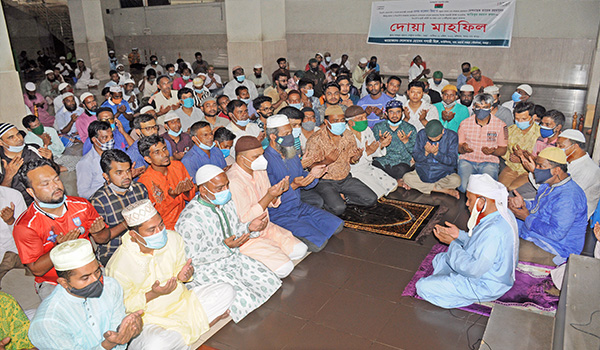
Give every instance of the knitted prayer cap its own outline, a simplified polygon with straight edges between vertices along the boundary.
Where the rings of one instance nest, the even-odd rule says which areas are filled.
[[[261,143],[256,137],[247,135],[246,136],[242,136],[237,142],[235,146],[235,152],[238,153],[242,152],[259,148],[263,148],[262,147]]]
[[[86,265],[96,260],[91,243],[85,239],[77,239],[68,241],[58,245],[50,251],[50,258],[54,266],[57,271],[70,271]]]
[[[345,116],[347,118],[352,118],[365,113],[364,109],[361,107],[356,105],[352,105],[346,109]]]
[[[131,204],[125,208],[122,212],[123,217],[129,227],[133,227],[138,226],[151,219],[157,212],[152,202],[148,199],[144,199]]]
[[[393,99],[389,101],[388,101],[385,108],[387,110],[395,108],[403,108],[403,103],[397,100]]]

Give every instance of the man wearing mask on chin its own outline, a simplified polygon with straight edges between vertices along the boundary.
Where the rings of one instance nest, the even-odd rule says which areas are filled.
[[[587,211],[586,196],[583,190],[575,182],[567,172],[567,158],[564,151],[556,147],[548,147],[539,153],[535,161],[534,178],[539,187],[535,199],[531,201],[525,201],[518,191],[514,191],[515,197],[510,198],[509,207],[518,219],[519,235],[522,239],[519,260],[547,265],[559,265],[565,262],[570,254],[581,254],[584,244],[587,222]]]
[[[515,125],[508,127],[508,148],[506,153],[503,157],[506,163],[506,167],[499,173],[499,181],[505,185],[509,191],[516,189],[523,185],[527,182],[528,175],[526,169],[523,167],[521,157],[525,154],[533,154],[536,143],[540,135],[540,126],[533,121],[533,115],[535,112],[535,104],[528,102],[523,103],[518,103],[514,109]]]
[[[228,96],[230,100],[236,100],[236,89],[241,86],[245,86],[247,88],[250,95],[250,99],[252,100],[259,96],[256,87],[252,81],[246,79],[244,72],[244,69],[240,66],[235,66],[232,70],[233,78],[235,79],[230,80],[225,86],[223,90],[223,94]]]
[[[83,108],[84,108],[84,112],[77,118],[75,123],[77,132],[82,142],[86,141],[88,137],[88,127],[92,122],[97,120],[96,114],[99,107],[96,99],[94,95],[89,92],[85,92],[80,96],[80,100]]]
[[[265,136],[265,131],[259,127],[257,123],[250,123],[247,106],[243,101],[237,100],[231,100],[227,106],[227,113],[231,121],[231,122],[226,128],[228,129],[236,135],[236,139],[234,141],[234,145],[243,136],[247,135],[256,137],[261,143]],[[231,147],[234,152],[231,152],[235,158],[235,147]]]
[[[184,132],[179,116],[174,113],[167,113],[164,120],[166,132],[160,136],[164,138],[170,145],[173,152],[173,158],[176,160],[181,160],[189,150],[193,147],[194,143],[190,135],[186,132]]]
[[[33,344],[40,350],[59,349],[125,349],[130,341],[139,336],[143,326],[142,318],[143,310],[138,310],[127,315],[123,301],[123,290],[116,280],[103,275],[100,264],[96,261],[91,243],[84,239],[76,239],[62,244],[50,251],[50,258],[58,274],[56,292],[42,302],[36,313],[29,330],[29,336]]]
[[[210,125],[206,122],[202,121],[193,124],[190,132],[193,145],[181,161],[187,170],[189,174],[195,174],[199,168],[206,164],[212,164],[221,168],[224,169],[227,165],[222,152],[216,145],[214,139],[214,135]]]
[[[27,205],[31,204],[33,199],[26,190],[26,185],[16,174],[23,165],[33,161],[45,158],[52,162],[52,152],[47,148],[40,148],[36,145],[26,145],[22,136],[14,125],[7,123],[0,123],[0,158],[2,163],[0,177],[2,186],[10,187],[20,192],[23,196]],[[59,169],[58,165],[55,165],[57,170]]]
[[[418,281],[416,287],[418,295],[433,304],[445,308],[454,308],[466,306],[478,302],[493,301],[505,294],[515,283],[515,271],[518,261],[519,247],[517,222],[507,206],[508,193],[505,187],[486,174],[470,176],[467,191],[467,205],[471,213],[467,226],[468,232],[460,230],[453,224],[446,222],[446,226],[436,225],[433,232],[441,242],[449,245],[448,251],[436,255],[432,262],[434,269],[433,274]]]
[[[285,177],[277,183],[271,186],[267,172],[268,160],[263,156],[264,152],[261,143],[253,136],[243,136],[235,144],[236,161],[227,172],[231,194],[240,222],[250,224],[253,220],[260,219],[266,221],[266,226],[255,233],[257,237],[240,246],[240,252],[263,263],[280,278],[285,278],[294,268],[293,260],[301,259],[307,252],[308,246],[293,236],[291,232],[271,222],[268,213],[267,208],[281,206],[280,196],[290,188],[289,177]],[[289,138],[285,143],[289,145]]]
[[[195,270],[191,259],[186,259],[185,244],[182,237],[176,232],[168,228],[150,200],[143,199],[126,207],[122,213],[129,229],[123,236],[122,243],[106,266],[106,274],[115,279],[122,286],[125,311],[130,313],[140,309],[144,310],[143,319],[144,325],[140,336],[132,340],[127,349],[140,350],[180,350],[189,349],[192,344],[217,321],[226,316],[235,296],[235,292],[230,284],[224,283],[207,284],[189,289],[183,284],[192,280]]]
[[[453,85],[449,84],[443,87],[441,92],[442,96],[442,101],[434,104],[434,105],[439,113],[439,120],[445,128],[457,132],[462,121],[469,117],[469,111],[465,106],[457,102],[458,94],[458,89]]]
[[[362,156],[363,150],[358,148],[352,132],[347,127],[345,115],[340,106],[331,106],[325,112],[325,120],[320,130],[316,131],[308,141],[302,163],[303,168],[310,168],[320,165],[328,165],[328,171],[321,179],[315,189],[324,201],[324,209],[338,216],[343,214],[348,204],[352,205],[354,210],[360,215],[365,215],[358,207],[368,207],[374,205],[377,201],[377,195],[368,187],[350,174],[350,165],[358,162]]]
[[[49,296],[56,286],[58,277],[50,257],[50,253],[56,246],[78,238],[93,239],[96,243],[103,244],[109,241],[111,234],[105,223],[90,203],[82,198],[64,195],[64,186],[52,164],[46,160],[38,160],[27,164],[19,171],[19,176],[27,182],[27,192],[36,200],[19,218],[15,224],[13,234],[21,261],[31,270],[35,277],[36,285],[36,291],[42,300]]]
[[[92,148],[88,153],[83,156],[76,166],[77,182],[78,195],[87,199],[91,197],[104,183],[103,173],[100,164],[100,158],[103,152],[114,148],[115,141],[114,141],[112,129],[109,123],[100,121],[95,121],[88,127]]]

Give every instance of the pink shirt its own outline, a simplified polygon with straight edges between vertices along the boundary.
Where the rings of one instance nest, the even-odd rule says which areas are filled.
[[[481,150],[482,147],[503,147],[507,146],[508,134],[506,124],[498,118],[492,115],[488,124],[484,126],[478,125],[474,115],[461,122],[458,132],[459,140],[459,144],[465,143],[474,151],[470,153],[460,154],[459,159],[463,159],[469,161],[479,163],[486,162],[495,163],[499,163],[499,158],[494,155],[486,155]]]
[[[88,128],[91,123],[96,120],[97,120],[96,116],[90,116],[87,112],[82,113],[77,119],[75,124],[78,134],[80,137],[82,142],[85,142],[88,138]]]
[[[31,100],[26,92],[24,95],[24,101],[28,108],[30,109],[31,113],[35,115],[36,113],[34,106],[34,104],[42,103],[45,104],[41,107],[37,107],[37,115],[39,119],[41,124],[48,127],[53,127],[54,122],[56,117],[50,115],[47,110],[48,106],[44,98],[41,94],[37,93],[35,95],[35,99]]]
[[[185,80],[181,77],[176,77],[178,78],[175,78],[172,85],[172,89],[175,90],[179,90],[182,88],[184,88],[187,83],[192,81],[192,79]]]

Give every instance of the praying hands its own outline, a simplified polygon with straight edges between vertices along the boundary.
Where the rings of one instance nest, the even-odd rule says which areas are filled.
[[[445,223],[446,226],[436,225],[435,226],[433,231],[435,236],[439,239],[441,243],[449,244],[453,241],[459,237],[459,231],[458,227],[451,223],[447,221]]]

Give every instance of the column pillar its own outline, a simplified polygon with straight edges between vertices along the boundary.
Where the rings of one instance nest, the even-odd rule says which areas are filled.
[[[101,80],[109,79],[108,73],[110,69],[107,46],[105,35],[101,5],[99,0],[68,0],[69,11],[74,41],[74,47],[77,58],[81,58],[86,62],[86,66],[90,67],[94,73],[94,77]]]
[[[269,75],[278,68],[276,61],[278,57],[287,57],[287,49],[285,15],[285,0],[225,0],[225,7],[228,43],[228,63],[230,80],[232,76],[231,68],[238,65],[243,67],[247,76],[252,73],[253,66],[259,62],[264,66],[263,73]]]
[[[3,86],[0,90],[0,121],[5,122],[9,122],[21,128],[21,121],[24,116],[25,107],[23,97],[23,91],[19,74],[16,70],[14,63],[13,55],[7,27],[2,6],[0,6],[0,45],[3,49],[3,53],[0,57],[0,86]]]
[[[597,44],[593,55],[589,73],[588,88],[586,99],[586,114],[585,127],[593,127],[595,117],[600,119],[599,108],[600,101],[597,100],[600,95],[600,25],[599,27],[597,38]],[[597,164],[600,160],[600,131],[590,137],[594,139],[594,148],[592,152],[592,157]],[[598,121],[594,124],[598,125]]]

